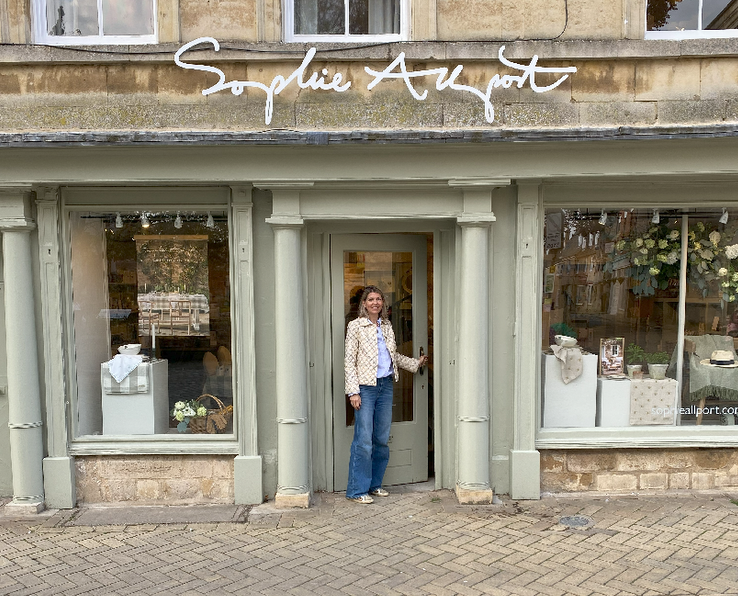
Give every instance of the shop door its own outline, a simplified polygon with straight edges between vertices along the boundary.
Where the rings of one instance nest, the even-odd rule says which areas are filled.
[[[426,237],[421,235],[357,234],[353,235],[333,235],[331,241],[331,255],[333,358],[334,490],[346,490],[351,443],[353,436],[353,411],[344,392],[344,353],[345,333],[348,323],[357,316],[358,300],[365,285],[376,285],[385,292],[399,352],[417,358],[428,349],[428,302]],[[399,382],[394,384],[393,414],[390,438],[390,460],[383,484],[389,485],[425,481],[428,475],[428,371],[413,375],[401,369]]]

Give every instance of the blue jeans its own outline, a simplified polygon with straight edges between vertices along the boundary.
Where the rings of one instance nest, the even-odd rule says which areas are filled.
[[[378,379],[376,386],[360,385],[361,406],[355,413],[354,437],[351,447],[348,484],[346,494],[348,498],[358,497],[380,487],[389,459],[390,452],[388,443],[392,418],[393,375]]]

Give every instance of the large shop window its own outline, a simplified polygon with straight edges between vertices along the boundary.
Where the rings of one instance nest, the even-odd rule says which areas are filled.
[[[542,428],[670,426],[738,426],[738,210],[658,210],[605,208],[601,210],[569,209],[548,209],[545,216],[542,324]]]
[[[288,0],[288,14],[290,18],[286,24],[287,41],[367,41],[371,40],[384,41],[398,41],[406,39],[406,0]]]
[[[35,41],[55,45],[128,44],[156,43],[156,0],[34,0]]]
[[[132,435],[229,434],[233,432],[233,411],[228,226],[225,212],[113,213],[77,212],[70,213],[74,355],[76,390],[76,435]]]
[[[669,38],[676,39],[694,37],[731,37],[737,35],[738,19],[738,3],[733,0],[648,0],[646,22],[647,26],[646,39]]]

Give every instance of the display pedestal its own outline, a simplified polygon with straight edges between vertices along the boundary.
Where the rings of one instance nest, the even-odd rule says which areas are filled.
[[[627,427],[631,425],[629,419],[630,413],[631,384],[629,379],[614,380],[602,377],[597,379],[597,408],[596,425],[599,427]]]
[[[566,427],[594,427],[596,418],[597,374],[598,356],[594,354],[583,354],[583,372],[579,377],[568,384],[563,383],[561,371],[561,362],[553,355],[543,354],[543,427],[547,428]]]
[[[163,434],[168,432],[169,428],[168,367],[168,360],[160,360],[149,363],[145,362],[138,366],[146,368],[149,375],[149,383],[148,392],[144,393],[116,394],[106,394],[104,387],[102,397],[103,419],[103,435],[122,435]],[[109,375],[107,368],[107,363],[102,363],[102,375]]]

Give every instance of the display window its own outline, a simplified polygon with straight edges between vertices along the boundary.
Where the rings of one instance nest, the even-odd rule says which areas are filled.
[[[670,426],[738,426],[738,211],[725,209],[572,209],[546,209],[544,231],[542,330],[542,387],[541,424],[543,428]]]
[[[76,436],[179,435],[233,434],[233,397],[228,224],[226,211],[150,212],[102,212],[74,211],[69,214],[73,356],[73,377],[76,413],[74,423]]]

